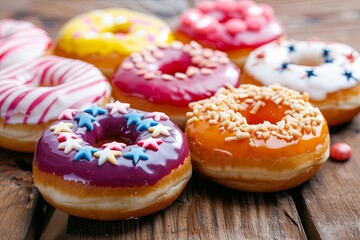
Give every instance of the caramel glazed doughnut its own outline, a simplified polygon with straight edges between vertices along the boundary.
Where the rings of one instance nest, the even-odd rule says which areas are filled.
[[[111,92],[111,88],[106,78],[102,75],[100,71],[92,65],[81,61],[52,56],[46,56],[34,60],[24,61],[6,67],[0,71],[0,147],[23,152],[33,152],[36,144],[42,133],[47,126],[57,119],[62,110],[69,108],[82,108],[96,104],[104,104],[108,102]]]
[[[340,125],[349,121],[360,112],[360,61],[358,52],[349,46],[339,43],[327,43],[316,40],[304,41],[293,41],[285,40],[271,43],[263,46],[257,49],[250,54],[243,70],[242,82],[247,84],[264,85],[269,85],[277,83],[300,92],[308,92],[310,95],[310,102],[315,106],[319,108],[330,126]]]
[[[35,151],[33,164],[34,182],[45,199],[53,206],[75,216],[100,220],[115,220],[141,217],[155,212],[168,206],[179,196],[189,179],[192,171],[188,144],[185,136],[173,122],[164,113],[156,112],[149,113],[131,109],[129,104],[117,101],[106,105],[107,109],[96,106],[80,111],[73,109],[68,109],[58,116],[60,120],[43,133]]]
[[[259,87],[252,85],[245,84],[237,88],[230,87],[221,89],[211,98],[190,104],[192,111],[188,113],[189,119],[186,126],[186,133],[189,143],[194,168],[202,174],[214,181],[232,188],[254,192],[268,192],[285,190],[296,186],[304,182],[314,175],[320,167],[329,157],[329,134],[327,124],[320,111],[308,102],[308,94],[302,94],[275,84],[269,87]]]

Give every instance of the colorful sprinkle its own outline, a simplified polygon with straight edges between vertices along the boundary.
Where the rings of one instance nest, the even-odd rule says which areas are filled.
[[[346,77],[347,81],[350,81],[352,79],[356,81],[357,83],[358,79],[354,77],[352,72],[347,70],[344,70],[344,73],[342,75]]]
[[[316,70],[312,69],[309,69],[311,70],[305,70],[306,72],[306,76],[309,80],[311,77],[316,77],[317,76],[314,71]]]
[[[126,110],[130,107],[130,104],[128,103],[123,103],[119,101],[114,102],[116,103],[110,103],[106,104],[106,108],[107,108],[111,111],[110,114],[113,115],[116,113],[120,113],[125,114],[129,111]]]
[[[137,126],[136,130],[139,132],[145,130],[147,131],[149,128],[154,126],[158,125],[158,122],[155,121],[151,119],[145,119],[138,122],[137,121]]]
[[[125,149],[126,145],[125,143],[122,143],[114,141],[113,142],[104,144],[100,147],[103,148],[109,148],[111,150],[115,150],[122,151],[124,147]]]
[[[90,161],[92,157],[93,154],[99,150],[89,146],[85,146],[87,147],[82,147],[78,148],[78,153],[75,155],[74,160],[79,161],[81,159],[86,159],[84,160]]]
[[[74,119],[77,120],[78,124],[78,127],[85,127],[89,130],[92,131],[94,128],[92,122],[96,121],[95,120],[95,118],[93,116],[86,113],[80,113],[76,115],[75,115]]]
[[[66,154],[73,150],[78,150],[81,146],[80,144],[84,141],[80,139],[67,138],[65,142],[61,142],[58,146],[58,149],[64,150],[65,155]]]
[[[125,118],[128,120],[127,123],[128,126],[134,123],[137,124],[139,123],[144,116],[144,114],[139,114],[135,111],[137,110],[133,110],[132,112],[125,115]]]
[[[71,132],[62,132],[58,135],[57,139],[59,142],[63,142],[67,140],[67,138],[71,138],[76,139],[78,138],[78,136]]]
[[[112,150],[108,147],[103,150],[100,150],[94,153],[93,155],[98,158],[99,158],[98,163],[99,166],[101,166],[107,161],[115,165],[117,165],[118,164],[116,158],[117,157],[121,155],[121,151],[118,151]]]
[[[149,159],[148,155],[145,154],[146,148],[138,147],[131,147],[130,150],[130,152],[126,153],[123,155],[125,158],[132,159],[135,166],[140,160],[147,160]]]
[[[150,137],[152,138],[150,138],[143,140],[138,141],[137,144],[138,146],[157,151],[159,149],[159,145],[163,143],[163,140],[161,139],[157,139]]]
[[[147,130],[152,133],[152,137],[156,137],[160,135],[170,136],[168,135],[170,135],[169,131],[171,130],[171,127],[164,126],[163,124],[159,123],[159,124],[153,127],[151,127]]]
[[[106,113],[106,110],[95,105],[89,108],[84,110],[84,112],[91,114],[94,118],[95,117],[98,115],[102,115]]]
[[[168,117],[165,113],[161,112],[151,112],[153,113],[148,113],[145,118],[152,118],[156,121],[164,120],[168,120],[169,119],[169,115]]]
[[[73,124],[71,123],[61,122],[57,124],[50,127],[49,129],[55,134],[57,134],[61,132],[72,132],[71,127],[72,129]]]
[[[67,109],[63,111],[62,111],[58,117],[59,120],[72,120],[74,116],[74,115],[78,113],[78,109]]]

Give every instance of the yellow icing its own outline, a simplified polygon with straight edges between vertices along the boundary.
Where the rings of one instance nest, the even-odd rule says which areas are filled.
[[[140,13],[124,9],[116,8],[109,8],[111,9],[96,10],[77,16],[64,25],[60,32],[55,44],[57,49],[70,54],[75,54],[79,56],[84,56],[93,54],[97,54],[105,56],[115,52],[121,55],[127,55],[133,52],[141,51],[142,49],[150,44],[155,44],[168,43],[173,40],[173,36],[169,27],[164,21],[154,17]]]

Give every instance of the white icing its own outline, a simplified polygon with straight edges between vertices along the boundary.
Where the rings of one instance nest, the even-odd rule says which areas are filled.
[[[328,43],[317,41],[282,41],[280,42],[272,42],[256,49],[249,56],[244,68],[247,74],[264,85],[269,85],[277,83],[301,92],[308,92],[312,100],[320,101],[325,99],[328,94],[344,89],[349,89],[360,83],[360,63],[359,54],[352,48],[346,45],[339,43]],[[307,66],[299,64],[309,61],[316,63],[321,63],[317,66]],[[349,61],[345,56],[352,53],[357,59],[353,62]],[[287,70],[281,71],[280,68],[283,63],[290,63]],[[308,78],[307,71],[312,69],[316,75]],[[344,74],[346,71],[351,73],[353,77],[348,80]],[[327,58],[323,56],[324,49],[330,50]],[[290,53],[288,46],[294,46],[295,51]],[[256,57],[263,52],[265,54],[263,59]],[[324,63],[325,59],[331,59],[332,63]]]
[[[104,100],[110,96],[111,88],[105,77],[101,74],[99,70],[90,64],[81,61],[52,56],[48,56],[33,60],[11,65],[0,71],[0,117],[8,123],[14,124],[21,123],[36,124],[56,119],[59,114],[65,109],[72,108],[82,108],[89,107],[94,104],[101,104]]]
[[[8,19],[0,20],[0,69],[15,63],[28,60],[35,59],[43,55],[49,46],[51,42],[51,40],[45,31],[41,29],[36,27],[32,24],[28,22],[24,21],[20,21]]]

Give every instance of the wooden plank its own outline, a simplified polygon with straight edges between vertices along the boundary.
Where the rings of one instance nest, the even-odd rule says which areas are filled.
[[[49,209],[41,199],[39,201],[39,193],[34,187],[32,178],[31,165],[32,155],[16,153],[0,149],[0,184],[1,188],[0,195],[0,239],[37,239],[40,235],[43,224]]]
[[[266,239],[270,237],[274,239],[305,239],[306,237],[292,199],[288,193],[284,192],[269,194],[254,194],[228,189],[201,178],[195,173],[184,193],[168,208],[155,214],[135,220],[104,222],[87,220],[71,216],[69,217],[67,239],[158,239]]]

